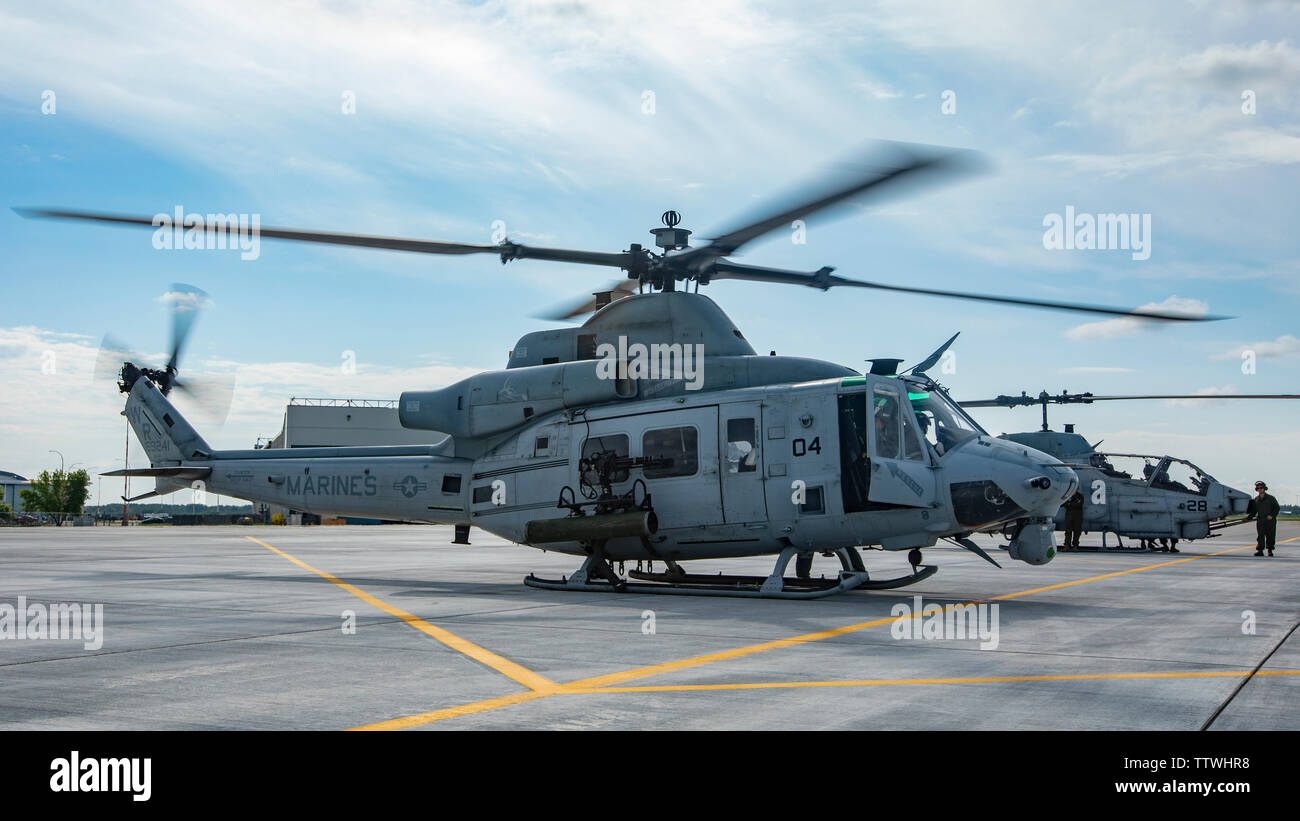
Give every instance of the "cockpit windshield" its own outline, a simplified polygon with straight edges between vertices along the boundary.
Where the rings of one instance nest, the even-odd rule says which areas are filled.
[[[941,390],[932,384],[908,380],[908,397],[912,410],[924,436],[934,447],[941,454],[967,440],[987,433]]]

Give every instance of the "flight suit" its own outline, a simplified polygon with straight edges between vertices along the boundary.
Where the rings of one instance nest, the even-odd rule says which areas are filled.
[[[1265,493],[1262,497],[1256,497],[1251,499],[1248,507],[1247,518],[1255,518],[1257,527],[1257,550],[1255,555],[1262,555],[1266,549],[1269,555],[1273,555],[1276,539],[1277,517],[1280,511],[1280,506],[1277,500],[1269,494]]]
[[[1064,552],[1077,552],[1083,524],[1083,510],[1084,500],[1082,495],[1077,492],[1063,504],[1065,512],[1064,523],[1065,537]]]

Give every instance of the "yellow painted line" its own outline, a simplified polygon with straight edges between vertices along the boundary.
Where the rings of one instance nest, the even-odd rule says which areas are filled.
[[[245,537],[304,569],[318,575],[376,608],[402,621],[446,646],[475,660],[534,691],[551,692],[558,688],[558,684],[505,658],[379,599],[369,593],[326,572],[318,569],[285,552],[251,536]]]
[[[785,689],[811,687],[854,687],[916,685],[965,684],[1105,680],[1197,678],[1240,678],[1250,675],[1249,671],[1196,671],[1198,672],[1079,674],[1010,676],[881,680],[788,682],[681,685],[654,685],[623,687],[606,687],[577,689],[570,686],[563,688],[562,694],[638,693],[776,689]],[[1285,676],[1300,675],[1300,670],[1259,671],[1256,676],[1270,675]]]
[[[569,683],[566,687],[584,689],[610,686],[641,678],[651,677],[692,667],[739,658],[761,652],[809,643],[895,622],[907,618],[915,618],[921,614],[914,613],[909,616],[893,616],[824,631],[722,651],[581,680]],[[1003,600],[1096,581],[1197,560],[1212,555],[1252,549],[1254,546],[1233,548],[1219,553],[1193,556],[1168,562],[1146,565],[1130,569],[993,597],[990,601]],[[975,603],[975,602],[947,605],[944,610]]]
[[[1061,589],[1090,582],[1113,578],[1158,568],[1172,566],[1214,556],[1224,555],[1230,553],[1253,549],[1253,546],[1243,546],[1208,554],[1197,555],[1164,562],[1137,567],[1126,570],[1085,578],[993,597],[989,601],[1005,600],[1052,590]]]
[[[891,616],[870,621],[784,639],[771,641],[693,657],[570,682],[564,687],[583,690],[604,687],[635,679],[649,677],[697,666],[734,659],[754,654],[822,640],[901,620],[907,616]],[[944,610],[958,605],[948,605]]]
[[[487,711],[552,695],[616,692],[645,692],[679,689],[738,689],[748,686],[755,689],[766,685],[689,685],[640,688],[618,688],[610,685],[762,652],[820,640],[890,623],[907,617],[899,616],[878,619],[854,625],[689,658],[576,681],[554,687],[550,692],[525,693],[483,701],[360,727],[355,729],[403,729],[459,716]],[[1246,546],[1210,554],[1187,557],[1183,559],[1138,567],[1131,570],[1101,575],[1062,584],[1009,594],[995,598],[1006,599],[1038,592],[1111,578],[1129,573],[1169,566],[1201,558],[1253,548]],[[770,686],[814,686],[802,683]],[[1299,535],[1278,544],[1300,540]],[[846,686],[832,681],[824,686]],[[946,605],[943,610],[965,605]],[[1278,671],[1270,674],[1290,674]],[[1239,673],[1229,673],[1225,675],[1244,675]],[[911,614],[914,619],[922,614]]]
[[[532,690],[465,705],[350,728],[357,731],[380,731],[405,729],[455,717],[483,712],[548,697],[562,691],[558,689],[546,690]]]

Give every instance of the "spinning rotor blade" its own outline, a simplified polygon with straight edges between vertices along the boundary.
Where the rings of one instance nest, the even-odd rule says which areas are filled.
[[[805,192],[778,210],[729,231],[713,239],[711,243],[681,254],[676,258],[706,256],[729,256],[749,242],[776,229],[787,227],[793,221],[830,209],[848,199],[880,187],[900,188],[904,182],[917,183],[927,179],[976,169],[980,164],[972,152],[931,149],[897,143],[875,143],[867,154],[854,162],[841,167],[834,183],[820,186],[814,193]]]
[[[1048,309],[1166,321],[1194,322],[1215,321],[1231,318],[1223,315],[1200,315],[1152,309],[1129,309],[1085,304],[989,295],[984,294],[881,284],[830,275],[831,268],[824,268],[816,272],[803,272],[744,265],[718,260],[712,267],[706,281],[718,279],[732,279],[800,284],[825,290],[836,286],[872,289]]]
[[[257,229],[257,237],[314,243],[363,247],[430,254],[453,255],[488,253],[501,255],[502,262],[526,258],[623,268],[634,265],[632,254],[531,247],[506,241],[498,245],[484,245],[330,232],[325,232],[262,226]],[[45,208],[13,208],[15,212],[26,218],[66,219],[101,222],[111,224],[156,228],[153,218]],[[206,233],[226,236],[225,229],[205,224],[202,230]]]
[[[604,290],[611,292],[609,302],[601,302],[594,293],[590,296],[571,301],[536,316],[538,318],[559,321],[567,320],[594,312],[605,305],[636,292],[639,286],[637,280],[621,280],[609,283]]]
[[[179,358],[199,311],[208,304],[209,298],[205,292],[194,286],[175,282],[164,298],[170,305],[172,316],[172,342],[171,353],[166,368],[172,371],[177,370]]]
[[[234,374],[218,374],[173,381],[173,387],[182,392],[191,400],[214,425],[221,426],[229,415],[235,384]]]
[[[93,373],[93,377],[96,381],[111,382],[116,382],[124,362],[141,362],[139,355],[128,346],[111,336],[107,334],[103,337],[97,356]]]

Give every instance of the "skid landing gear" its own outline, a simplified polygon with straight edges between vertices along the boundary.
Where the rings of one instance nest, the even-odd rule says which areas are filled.
[[[637,581],[623,581],[619,587],[609,580],[618,577],[603,558],[590,554],[577,572],[561,580],[549,580],[530,575],[524,580],[526,585],[540,589],[712,596],[805,599],[819,598],[856,589],[891,589],[919,582],[937,572],[937,566],[914,566],[912,574],[892,579],[871,580],[855,548],[842,548],[834,551],[842,566],[841,572],[834,578],[787,578],[784,574],[789,563],[800,551],[794,547],[787,547],[778,556],[772,573],[768,577],[753,576],[688,574],[674,562],[668,562],[668,572],[659,573],[631,570],[627,575]]]

